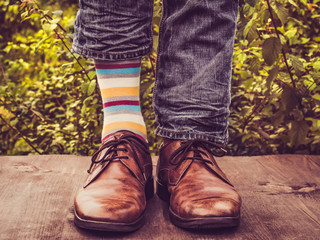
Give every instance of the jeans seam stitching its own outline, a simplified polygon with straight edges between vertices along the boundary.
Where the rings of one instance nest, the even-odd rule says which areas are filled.
[[[122,53],[107,53],[91,50],[90,50],[80,47],[76,44],[74,44],[72,48],[74,49],[76,48],[82,51],[85,51],[89,53],[93,53],[107,55],[118,56],[122,55],[135,54],[140,54],[142,52],[148,52],[150,50],[150,46],[146,47],[144,47],[141,49],[130,52]]]
[[[196,135],[204,137],[208,139],[214,139],[214,141],[219,141],[223,142],[224,145],[226,142],[226,138],[222,138],[214,137],[204,134],[200,133],[193,133],[181,132],[177,132],[169,130],[166,130],[160,127],[157,127],[156,132],[157,133],[159,134],[164,133],[162,134],[168,133],[176,135],[179,135],[177,134],[192,136],[190,135],[196,136]]]

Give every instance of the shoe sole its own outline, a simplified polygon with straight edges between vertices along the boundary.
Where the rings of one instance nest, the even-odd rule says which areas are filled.
[[[116,223],[112,222],[98,221],[83,219],[78,215],[75,209],[74,210],[74,217],[75,215],[74,221],[75,225],[80,228],[92,230],[106,231],[111,232],[131,232],[136,230],[140,228],[144,225],[145,220],[144,213],[135,221],[131,223]]]
[[[239,216],[231,217],[216,217],[194,218],[186,218],[188,219],[178,216],[169,206],[169,216],[172,223],[177,226],[182,228],[193,229],[213,229],[218,228],[235,227],[239,225],[240,219],[240,214]],[[157,181],[156,184],[156,192],[160,199],[169,203],[170,201],[170,194],[167,189],[168,188]]]
[[[75,208],[74,210],[74,222],[76,226],[82,228],[86,229],[103,231],[114,232],[131,232],[135,231],[143,226],[145,222],[145,213],[143,212],[134,222],[128,223],[119,223],[102,221],[90,220],[81,218],[78,214]],[[145,189],[146,200],[148,200],[152,198],[154,194],[154,185],[153,178],[151,178],[147,181]]]

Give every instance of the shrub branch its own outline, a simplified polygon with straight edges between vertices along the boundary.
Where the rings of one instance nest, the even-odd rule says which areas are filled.
[[[276,34],[278,39],[281,40],[280,38],[279,31],[278,31],[276,23],[273,15],[272,10],[270,3],[270,0],[266,0],[266,1],[268,5],[268,11],[269,11],[273,26],[274,26]],[[285,64],[291,79],[292,84],[295,89],[296,89],[296,86],[295,81],[293,77],[293,75],[290,69],[287,59],[286,54],[283,48],[282,49],[282,56],[283,54]]]
[[[12,126],[0,115],[1,120],[10,128],[14,131],[18,133],[30,147],[36,151],[39,155],[42,155],[32,144],[20,131]]]

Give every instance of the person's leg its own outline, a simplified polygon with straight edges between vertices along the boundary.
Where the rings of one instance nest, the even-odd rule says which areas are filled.
[[[213,159],[216,154],[212,147],[222,150],[227,141],[227,133],[230,97],[231,66],[238,5],[238,0],[221,0],[217,1],[197,0],[164,0],[164,10],[160,28],[160,34],[157,65],[157,76],[154,94],[154,106],[158,124],[157,134],[165,138],[160,152],[160,156],[157,170],[157,193],[163,199],[170,201],[170,215],[172,220],[176,225],[188,228],[209,228],[231,226],[237,225],[239,219],[241,199],[229,181]]]
[[[136,1],[132,0],[124,1],[114,1],[80,0],[80,7],[75,24],[75,33],[72,50],[81,55],[94,59],[97,73],[99,87],[100,87],[104,111],[104,125],[102,133],[102,143],[111,134],[119,130],[129,130],[146,140],[146,129],[141,112],[139,97],[140,73],[141,57],[150,52],[152,45],[152,34],[151,29],[152,11],[153,5],[152,0],[144,0]]]
[[[156,132],[161,136],[176,139],[189,139],[200,138],[224,145],[227,140],[227,133],[230,98],[231,67],[237,16],[238,0],[209,1],[203,0],[198,1],[194,0],[164,0],[164,7],[163,18],[161,22],[157,64],[157,76],[154,93],[154,106],[159,126]]]
[[[104,129],[102,135],[102,143],[99,149],[92,157],[92,163],[88,171],[89,175],[84,186],[79,190],[74,199],[75,209],[75,222],[77,226],[90,229],[112,231],[132,231],[142,226],[144,222],[144,214],[146,206],[146,199],[153,195],[152,161],[145,138],[146,133],[139,105],[139,77],[141,57],[150,51],[152,46],[151,26],[153,2],[149,0],[80,0],[80,7],[75,24],[75,35],[72,49],[77,53],[94,59],[97,72],[98,82],[100,87],[104,105]]]
[[[146,140],[146,127],[143,118],[140,106],[140,90],[140,77],[141,59],[129,59],[131,60],[113,62],[102,60],[95,60],[95,66],[99,85],[103,102],[104,123],[102,133],[102,142],[103,142],[116,132],[120,130],[128,130],[138,135],[141,139]]]

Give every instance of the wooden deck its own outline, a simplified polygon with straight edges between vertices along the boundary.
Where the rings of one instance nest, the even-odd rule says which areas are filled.
[[[133,233],[110,233],[90,231],[79,229],[73,225],[73,196],[83,183],[90,160],[89,156],[85,157],[61,155],[51,155],[47,156],[24,156],[0,157],[0,239],[77,239],[184,239],[252,239],[256,240],[269,239],[292,239],[303,240],[320,239],[320,156],[288,155],[250,157],[224,157],[217,160],[219,164],[237,188],[243,199],[242,216],[241,223],[238,228],[209,231],[190,231],[177,228],[170,223],[167,210],[168,206],[155,196],[148,204],[146,225],[141,229]]]

